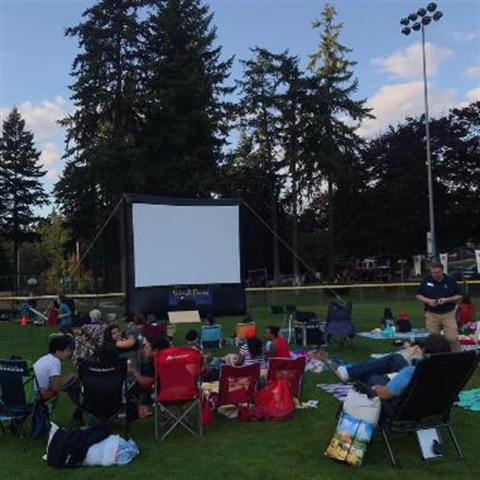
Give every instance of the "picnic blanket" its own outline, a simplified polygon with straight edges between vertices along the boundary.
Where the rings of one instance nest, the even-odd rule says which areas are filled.
[[[468,410],[479,412],[480,410],[480,388],[475,388],[477,389],[467,390],[460,392],[459,400],[454,404]]]
[[[414,329],[410,332],[400,333],[402,332],[396,332],[393,337],[384,336],[382,332],[360,332],[356,335],[374,340],[382,340],[403,339],[408,340],[413,337],[417,339],[420,338],[424,338],[428,336],[428,333],[426,329],[421,328],[419,329]]]
[[[346,384],[338,383],[336,384],[317,384],[317,387],[321,389],[326,393],[331,395],[341,402],[343,402],[347,396],[349,392],[353,387],[353,384]]]

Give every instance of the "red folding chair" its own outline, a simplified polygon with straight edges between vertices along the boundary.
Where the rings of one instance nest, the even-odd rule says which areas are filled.
[[[221,367],[219,382],[219,393],[217,406],[228,405],[238,405],[244,403],[253,403],[255,394],[259,380],[260,374],[260,364],[256,363],[251,365],[243,366],[233,366],[225,365]]]
[[[306,359],[305,357],[300,357],[296,359],[291,359],[273,357],[269,359],[269,363],[267,377],[267,381],[271,381],[281,379],[285,379],[289,386],[292,396],[300,399],[301,395]]]
[[[174,347],[161,350],[155,356],[155,437],[158,440],[160,426],[164,427],[166,431],[162,436],[162,440],[178,426],[182,426],[194,435],[202,436],[202,399],[200,377],[202,354],[198,350],[186,347]],[[159,411],[164,414],[160,424]]]

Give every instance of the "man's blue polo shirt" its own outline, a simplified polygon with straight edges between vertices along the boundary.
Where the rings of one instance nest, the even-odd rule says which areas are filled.
[[[435,281],[432,276],[426,277],[422,282],[418,290],[418,294],[430,299],[437,299],[449,297],[459,294],[458,286],[455,280],[444,273],[443,280],[439,282]],[[455,303],[445,303],[432,307],[425,304],[425,310],[434,313],[440,314],[452,311],[455,307]]]

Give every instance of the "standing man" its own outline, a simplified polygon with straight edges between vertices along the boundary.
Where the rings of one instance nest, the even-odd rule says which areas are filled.
[[[456,303],[460,301],[462,297],[459,293],[459,289],[455,280],[444,273],[443,266],[440,262],[433,262],[430,267],[430,275],[423,280],[417,292],[416,299],[424,304],[426,325],[427,330],[431,334],[439,334],[443,328],[445,336],[450,342],[452,347],[452,351],[460,351],[461,349],[458,340],[458,333],[454,310]]]

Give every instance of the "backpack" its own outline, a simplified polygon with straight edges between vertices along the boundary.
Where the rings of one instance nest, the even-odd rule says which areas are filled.
[[[84,460],[90,446],[100,442],[110,435],[107,425],[103,422],[84,430],[80,429],[70,429],[60,428],[55,432],[50,440],[47,451],[47,461],[48,465],[58,468],[71,468],[80,465]]]

